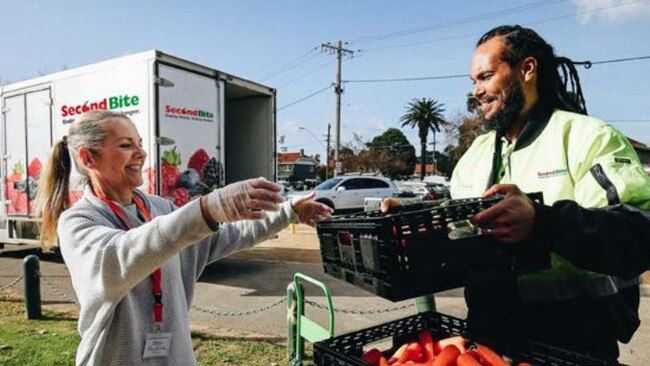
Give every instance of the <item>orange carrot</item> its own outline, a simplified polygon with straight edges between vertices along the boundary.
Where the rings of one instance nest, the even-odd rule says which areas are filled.
[[[435,366],[456,366],[456,360],[460,354],[460,350],[454,345],[445,346],[437,356],[432,365]]]
[[[460,353],[465,353],[466,351],[465,347],[466,341],[465,337],[459,336],[454,336],[437,341],[434,345],[434,350],[436,354],[440,353],[446,346],[451,345],[455,345],[459,349]]]
[[[480,356],[480,360],[483,365],[488,366],[509,366],[509,364],[499,355],[487,346],[479,345],[476,349],[477,354]]]
[[[456,362],[457,366],[481,366],[481,363],[477,360],[469,353],[464,353],[466,354],[462,354],[457,358]]]
[[[408,343],[405,343],[397,349],[393,355],[392,355],[388,361],[390,365],[394,364],[399,361],[398,360],[402,359],[407,347],[408,347]],[[403,362],[405,361],[401,361],[399,362]]]
[[[370,365],[375,366],[379,365],[380,358],[382,357],[382,353],[379,349],[375,348],[372,348],[364,353],[361,357],[361,359]]]
[[[427,330],[423,330],[419,335],[419,341],[423,348],[422,352],[424,357],[423,361],[433,361],[435,358],[433,339],[430,332]]]

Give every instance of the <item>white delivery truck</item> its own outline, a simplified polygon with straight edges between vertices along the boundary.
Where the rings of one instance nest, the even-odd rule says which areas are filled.
[[[137,127],[148,155],[143,172],[144,184],[141,190],[167,197],[180,206],[194,197],[234,181],[262,176],[274,181],[276,177],[276,154],[275,89],[154,50],[64,71],[0,87],[2,115],[0,130],[1,168],[0,246],[4,243],[37,243],[39,219],[35,215],[35,195],[38,181],[53,142],[65,136],[71,123],[87,110],[104,109],[122,113],[130,117]],[[83,188],[78,184],[72,186],[72,200],[78,199]],[[73,176],[73,182],[79,182],[78,177]]]

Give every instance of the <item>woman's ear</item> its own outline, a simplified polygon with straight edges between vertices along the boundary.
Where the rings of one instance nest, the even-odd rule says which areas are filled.
[[[537,60],[533,57],[528,57],[521,61],[520,68],[521,76],[524,82],[529,82],[537,78],[538,65]]]
[[[94,158],[92,153],[88,148],[84,147],[80,147],[78,150],[78,155],[80,159],[81,162],[85,168],[93,168],[94,163]]]

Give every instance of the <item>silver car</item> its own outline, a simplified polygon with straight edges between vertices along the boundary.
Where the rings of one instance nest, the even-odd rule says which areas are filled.
[[[338,211],[347,210],[363,210],[364,206],[364,201],[366,197],[384,198],[393,196],[398,190],[394,183],[389,178],[374,176],[340,176],[327,180],[315,187],[316,196],[314,200],[325,204]]]

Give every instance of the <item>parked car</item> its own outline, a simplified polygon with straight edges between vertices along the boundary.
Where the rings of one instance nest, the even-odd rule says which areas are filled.
[[[375,176],[338,176],[325,181],[314,188],[316,195],[315,200],[325,204],[337,211],[348,210],[363,210],[364,206],[364,198],[369,197],[384,198],[391,197],[397,194],[398,190],[394,183],[388,178]]]
[[[423,182],[428,183],[433,183],[440,184],[444,185],[448,187],[450,186],[450,183],[447,177],[440,175],[432,175],[428,176],[425,176]]]
[[[290,183],[288,181],[280,179],[281,180],[277,180],[277,183],[281,184],[283,186],[283,190],[282,194],[285,198],[286,199],[292,191],[292,187]]]
[[[424,199],[432,200],[439,199],[447,198],[447,199],[451,198],[450,191],[447,185],[438,183],[425,183],[428,191],[428,195]]]
[[[404,182],[398,182],[397,185],[402,193],[406,193],[410,192],[424,200],[433,200],[446,198],[450,198],[450,193],[448,187],[445,185],[440,183],[426,182],[402,181]]]
[[[397,181],[395,183],[399,190],[401,194],[412,194],[416,196],[423,197],[428,194],[428,191],[425,183],[417,181]]]

